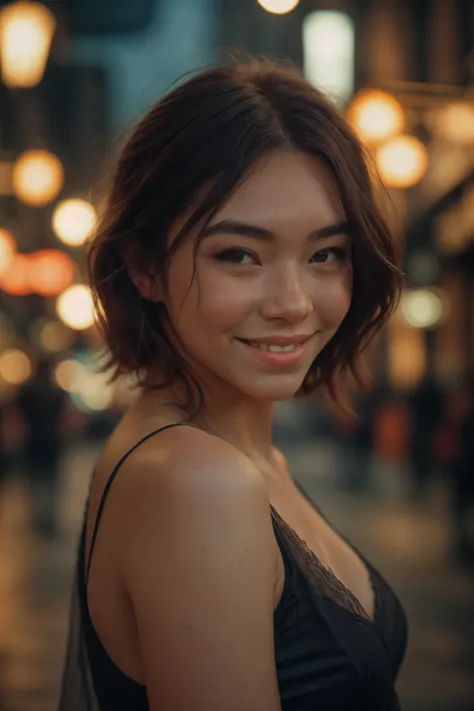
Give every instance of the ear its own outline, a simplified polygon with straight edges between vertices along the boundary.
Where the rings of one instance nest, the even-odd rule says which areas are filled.
[[[127,269],[131,280],[142,297],[148,301],[157,302],[163,301],[164,297],[163,292],[159,278],[138,270],[136,269]]]
[[[146,267],[142,264],[138,264],[135,252],[130,248],[122,250],[122,256],[129,276],[134,285],[142,297],[148,301],[159,302],[164,300],[164,291],[159,277],[155,274],[152,267]]]

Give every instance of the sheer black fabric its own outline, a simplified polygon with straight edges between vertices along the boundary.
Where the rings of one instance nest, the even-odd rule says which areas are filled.
[[[86,562],[86,528],[89,498],[86,503],[82,528],[80,536],[72,590],[70,609],[70,618],[65,663],[62,679],[58,711],[104,711],[97,694],[98,683],[94,683],[94,672],[100,674],[91,658],[90,639],[96,640],[101,646],[90,619],[87,602],[87,585],[93,552],[108,492],[123,462],[143,443],[160,432],[181,424],[174,423],[151,432],[139,440],[124,454],[115,467],[108,480],[104,489],[99,506],[93,532],[88,560]],[[139,708],[133,705],[123,707],[135,710]],[[106,655],[106,659],[114,669],[112,661]],[[119,677],[122,672],[116,667]]]
[[[81,563],[84,559],[84,544],[85,536],[82,534],[73,582],[70,610],[70,617],[66,656],[60,694],[59,711],[101,711],[93,685],[88,651],[86,646],[84,614],[84,605],[79,593],[80,576],[83,570]]]
[[[375,615],[372,621],[352,593],[325,567],[274,508],[270,507],[275,536],[281,551],[285,567],[285,580],[283,594],[274,614],[275,659],[282,711],[372,711],[396,711],[400,708],[394,687],[397,674],[405,652],[407,637],[406,617],[394,593],[376,570],[366,561],[374,593]],[[95,526],[88,565],[85,560],[85,519],[80,541],[73,591],[69,639],[59,707],[59,711],[147,711],[148,707],[145,687],[126,676],[111,660],[96,633],[88,612],[86,596],[86,579],[106,495],[122,462],[144,440],[140,440],[121,460],[115,468],[104,491]]]

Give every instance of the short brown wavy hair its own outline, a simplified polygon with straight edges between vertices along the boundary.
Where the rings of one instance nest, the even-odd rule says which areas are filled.
[[[402,286],[400,238],[390,230],[380,210],[373,179],[364,150],[342,116],[321,92],[307,82],[296,69],[260,59],[232,65],[211,67],[194,76],[159,100],[138,124],[127,141],[117,165],[105,209],[89,245],[87,267],[100,325],[115,376],[133,372],[140,378],[150,365],[159,365],[164,378],[156,387],[167,387],[179,377],[191,395],[197,385],[202,405],[202,393],[188,366],[172,346],[162,323],[167,314],[140,296],[129,275],[123,255],[132,253],[135,264],[161,278],[166,289],[168,260],[191,229],[208,221],[248,174],[257,161],[270,152],[289,148],[324,161],[337,181],[353,240],[353,293],[350,309],[335,336],[315,359],[297,395],[308,395],[324,387],[335,403],[344,408],[344,377],[351,374],[362,388],[366,385],[361,366],[361,353],[394,309]],[[188,220],[170,246],[166,243],[172,225],[185,215]]]

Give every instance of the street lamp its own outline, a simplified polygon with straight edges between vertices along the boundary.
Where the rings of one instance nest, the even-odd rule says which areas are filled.
[[[307,14],[303,22],[303,46],[304,72],[307,79],[321,90],[329,95],[335,104],[343,104],[353,92],[354,76],[354,52],[355,38],[354,23],[348,14],[340,11],[321,11],[317,10]]]
[[[375,155],[379,171],[386,186],[401,189],[406,189],[412,187],[421,181],[425,174],[428,166],[428,152],[424,144],[414,136],[408,135],[399,135],[393,137],[377,148]]]
[[[397,100],[389,93],[376,89],[363,89],[356,95],[347,110],[347,118],[352,127],[362,141],[367,144],[378,143],[402,131],[405,119],[403,108]]]
[[[56,21],[53,13],[43,4],[26,0],[20,0],[5,6],[0,12],[0,50],[1,72],[3,83],[8,87],[31,88],[41,83],[56,26]]]
[[[299,0],[256,0],[261,6],[264,9],[268,12],[275,14],[285,14],[290,12],[295,9],[299,2]]]

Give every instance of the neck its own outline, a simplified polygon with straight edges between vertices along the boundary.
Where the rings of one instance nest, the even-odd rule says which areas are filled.
[[[225,387],[224,383],[208,384],[203,389],[203,405],[201,411],[194,415],[193,410],[186,401],[186,391],[181,384],[165,390],[156,391],[144,390],[141,396],[141,401],[147,401],[153,410],[169,410],[172,416],[177,415],[179,420],[185,421],[221,438],[233,445],[253,460],[272,462],[274,458],[274,451],[272,443],[272,421],[274,406],[273,401],[257,400]]]
[[[263,459],[271,462],[273,449],[272,440],[272,419],[274,406],[273,402],[246,400],[241,399],[237,400],[224,399],[220,393],[218,397],[207,398],[202,413],[195,418],[196,424],[206,430],[218,436],[232,444],[252,459]]]

